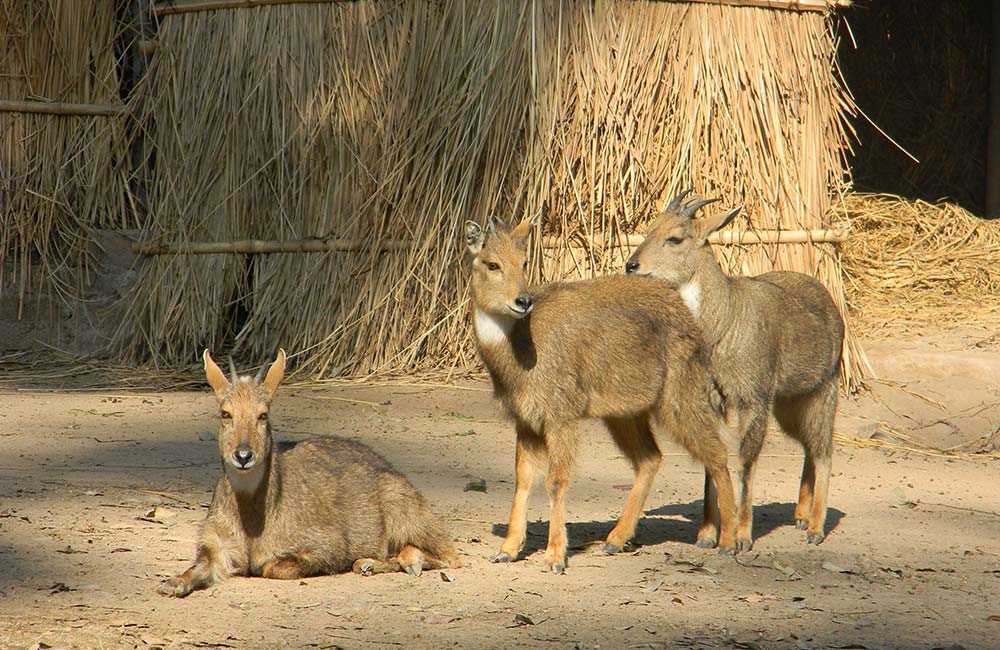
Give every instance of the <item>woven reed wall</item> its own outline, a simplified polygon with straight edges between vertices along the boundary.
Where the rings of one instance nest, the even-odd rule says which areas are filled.
[[[136,225],[128,204],[125,169],[128,147],[124,115],[103,115],[43,114],[8,106],[0,111],[0,270],[6,261],[13,276],[2,279],[18,289],[21,303],[41,288],[63,296],[79,296],[81,284],[86,283],[93,227],[125,228]],[[56,0],[0,0],[0,100],[27,105],[38,101],[110,106],[120,104],[114,46],[117,30],[114,1],[68,2]],[[31,273],[36,265],[41,273]]]
[[[191,362],[202,347],[229,348],[243,358],[262,359],[280,345],[296,353],[299,369],[315,376],[437,370],[476,365],[469,338],[467,296],[459,238],[462,222],[496,213],[512,219],[542,211],[544,234],[558,237],[559,248],[534,250],[533,271],[538,281],[619,272],[627,252],[618,237],[641,228],[667,198],[686,185],[746,207],[740,229],[790,229],[827,227],[830,200],[846,187],[845,117],[852,109],[835,76],[830,23],[822,14],[669,2],[441,2],[298,4],[163,16],[150,72],[133,108],[141,124],[155,125],[156,173],[149,193],[150,230],[165,242],[331,237],[358,240],[360,250],[310,254],[162,256],[148,260],[115,339],[126,360],[164,365]],[[820,276],[843,307],[839,261],[832,247],[766,244],[720,250],[724,263],[736,272],[755,273],[777,268],[802,270]],[[389,240],[415,242],[408,250],[382,250]],[[861,371],[852,341],[850,370]]]

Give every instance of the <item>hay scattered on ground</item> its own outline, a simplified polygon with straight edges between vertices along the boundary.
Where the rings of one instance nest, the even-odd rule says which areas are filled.
[[[932,203],[883,194],[848,194],[836,208],[838,214],[851,220],[851,236],[842,246],[842,265],[844,270],[847,300],[855,323],[863,333],[871,334],[888,325],[909,322],[943,325],[974,325],[1000,321],[1000,222],[981,219],[952,203]]]

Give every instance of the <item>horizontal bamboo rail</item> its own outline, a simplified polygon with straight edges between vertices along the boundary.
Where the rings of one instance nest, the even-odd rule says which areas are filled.
[[[832,9],[845,8],[851,6],[851,0],[683,0],[687,2],[709,4],[716,4],[741,7],[767,8],[780,10],[825,12]]]
[[[250,8],[271,5],[333,3],[344,0],[174,0],[154,5],[154,14],[159,17],[167,15],[197,12],[223,9]],[[843,8],[851,5],[851,0],[682,0],[693,3],[727,5],[727,6],[767,8],[780,10],[825,12],[835,8]]]
[[[224,9],[245,8],[250,8],[271,5],[294,4],[311,4],[324,3],[331,4],[345,0],[173,0],[173,1],[161,3],[154,6],[154,12],[157,17],[168,15]]]
[[[420,245],[411,241],[393,240],[373,243],[362,240],[309,238],[286,240],[246,240],[210,242],[152,243],[135,242],[132,247],[133,254],[147,256],[170,255],[298,253],[329,252],[387,251],[408,249]],[[710,243],[724,245],[779,244],[802,243],[837,243],[845,241],[848,235],[846,226],[827,229],[803,230],[730,231],[713,233],[709,239]],[[584,248],[578,243],[555,237],[544,237],[543,248]],[[616,239],[617,245],[635,248],[645,240],[641,235],[628,235]],[[593,247],[604,247],[605,240],[601,235],[593,239]]]
[[[37,101],[0,100],[0,112],[31,113],[76,116],[115,116],[125,113],[127,109],[123,106],[116,105],[67,103],[63,102]]]

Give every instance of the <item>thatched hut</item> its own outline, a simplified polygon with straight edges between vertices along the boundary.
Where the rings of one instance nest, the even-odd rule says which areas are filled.
[[[149,256],[124,300],[112,348],[129,363],[190,364],[202,346],[230,349],[244,358],[263,358],[280,344],[295,352],[298,369],[314,377],[474,368],[466,317],[467,292],[456,238],[465,219],[543,214],[543,236],[535,242],[532,271],[539,281],[617,272],[648,220],[666,199],[687,186],[745,207],[731,244],[718,252],[733,273],[758,273],[779,267],[817,275],[844,307],[838,246],[826,240],[832,205],[849,185],[847,157],[852,102],[837,75],[833,3],[820,0],[720,0],[692,2],[470,2],[463,0],[340,3],[311,0],[176,0],[152,6],[157,25],[145,75],[128,97],[128,119],[138,130],[118,138],[112,177],[91,176],[103,193],[100,214],[144,227],[140,249]],[[845,372],[852,386],[868,369],[852,335],[845,347]],[[51,85],[47,99],[67,100]],[[137,148],[154,152],[149,159],[133,155]],[[96,139],[84,151],[102,150]]]

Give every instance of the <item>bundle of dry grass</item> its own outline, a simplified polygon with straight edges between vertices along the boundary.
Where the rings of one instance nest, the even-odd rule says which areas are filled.
[[[953,203],[931,203],[882,194],[848,194],[835,210],[852,222],[852,236],[843,246],[842,260],[846,281],[847,301],[862,332],[872,332],[895,320],[921,323],[978,324],[996,321],[1000,311],[1000,271],[995,262],[1000,258],[1000,223],[980,219]]]
[[[44,287],[64,296],[77,296],[85,282],[92,227],[128,227],[127,186],[122,163],[127,162],[128,139],[124,131],[125,116],[114,110],[119,90],[114,51],[117,30],[114,0],[84,3],[49,0],[0,0],[0,143],[0,263],[12,262],[12,283],[19,288],[21,305],[31,291]],[[32,264],[41,265],[41,273],[32,274]]]
[[[829,196],[844,186],[845,115],[851,105],[832,75],[834,43],[825,15],[705,4],[616,2],[480,3],[446,0],[435,3],[341,3],[272,6],[163,16],[158,49],[138,110],[140,118],[156,126],[157,173],[150,198],[153,231],[165,242],[324,237],[358,240],[361,249],[311,254],[164,256],[149,260],[116,339],[125,359],[173,365],[194,359],[201,346],[231,347],[244,358],[263,358],[279,345],[304,351],[295,362],[313,376],[424,371],[475,365],[466,322],[467,293],[456,240],[462,222],[495,213],[511,218],[542,212],[544,234],[556,238],[555,249],[535,248],[534,272],[540,280],[619,272],[628,251],[623,236],[639,229],[670,195],[688,185],[747,207],[747,229],[828,227]],[[819,246],[766,244],[726,250],[728,268],[748,274],[782,267],[817,274],[838,298],[842,293],[837,255]],[[413,241],[413,247],[385,249],[386,241]]]

